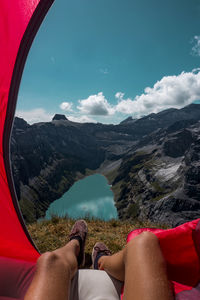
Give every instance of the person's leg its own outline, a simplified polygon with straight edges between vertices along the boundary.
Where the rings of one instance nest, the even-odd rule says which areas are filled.
[[[76,272],[77,271],[79,258],[81,257],[81,264],[84,260],[84,254],[85,241],[87,233],[87,227],[86,223],[82,220],[76,222],[72,229],[70,236],[70,241],[63,247],[56,250],[52,252],[48,252],[44,254],[38,259],[37,263],[36,272],[32,282],[23,300],[53,300],[57,299],[62,300],[66,300],[69,298],[70,286],[71,280]]]
[[[24,300],[53,300],[57,299],[61,300],[65,300],[69,298],[70,284],[71,280],[75,273],[77,269],[77,256],[79,252],[79,242],[76,240],[72,240],[64,247],[58,250],[52,252],[48,252],[44,254],[38,259],[36,272],[32,282],[25,296]]]
[[[153,234],[148,232],[144,232],[129,242],[123,250],[111,256],[104,256],[100,257],[98,263],[99,269],[103,269],[109,273],[112,276],[124,282],[124,300],[169,300],[173,299],[172,294],[167,276],[165,263],[159,244],[158,238]]]
[[[111,255],[111,251],[107,248],[105,244],[101,242],[99,242],[94,245],[92,255],[93,269],[105,270],[111,275],[117,279],[117,280],[124,281],[125,274],[124,255],[124,248],[123,250],[118,252],[113,255]]]

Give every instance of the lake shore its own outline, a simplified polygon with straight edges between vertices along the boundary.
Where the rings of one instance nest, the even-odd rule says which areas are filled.
[[[57,215],[61,217],[67,215],[73,218],[82,218],[86,216],[89,216],[105,220],[116,219],[118,218],[116,208],[114,204],[114,196],[107,178],[103,174],[99,174],[95,173],[95,174],[87,176],[75,182],[69,190],[59,199],[53,202],[49,207],[46,213],[45,219],[50,219],[52,215]]]

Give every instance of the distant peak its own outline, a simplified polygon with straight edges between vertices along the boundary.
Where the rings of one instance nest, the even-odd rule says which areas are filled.
[[[54,121],[55,120],[68,120],[65,115],[59,114],[55,114],[52,120]]]
[[[120,124],[124,124],[129,123],[133,121],[134,121],[136,120],[131,117],[133,116],[130,116],[121,122],[120,123]]]
[[[14,122],[14,126],[16,126],[21,129],[22,128],[26,128],[30,126],[24,119],[19,117],[15,117]]]

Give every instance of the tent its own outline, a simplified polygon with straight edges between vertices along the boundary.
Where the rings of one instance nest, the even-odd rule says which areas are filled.
[[[26,58],[32,42],[42,21],[54,0],[0,0],[0,39],[1,43],[0,52],[0,300],[11,299],[22,299],[34,273],[35,263],[40,255],[30,237],[23,220],[18,204],[12,178],[10,162],[9,142],[13,121],[20,81]],[[172,279],[180,281],[181,286],[177,292],[185,289],[190,290],[196,285],[200,278],[199,262],[197,252],[198,244],[195,244],[191,234],[195,231],[195,237],[199,237],[199,230],[197,226],[199,220],[194,221],[180,226],[176,229],[162,232],[160,231],[155,232],[161,240],[163,250],[166,254],[166,258],[170,265],[170,274],[174,275]],[[183,276],[179,275],[188,272],[194,272],[189,276]],[[177,257],[182,249],[184,250],[178,261],[177,266]],[[128,236],[134,237],[135,231]],[[181,271],[176,268],[181,266]]]
[[[53,0],[0,0],[0,39],[1,43],[0,50],[0,260],[1,264],[0,295],[0,299],[4,296],[16,298],[20,298],[27,283],[26,271],[28,267],[29,275],[39,255],[39,253],[35,247],[28,233],[19,209],[12,178],[10,163],[9,143],[17,98],[18,90],[22,73],[28,52],[35,35]],[[16,281],[18,277],[17,285],[21,289],[11,291],[12,280]],[[6,285],[2,278],[8,276],[9,280]]]
[[[1,203],[0,218],[1,222],[0,231],[0,243],[1,247],[0,252],[0,256],[6,256],[26,259],[30,261],[34,261],[38,258],[38,253],[35,248],[27,231],[21,216],[16,197],[12,179],[10,166],[9,141],[15,109],[19,85],[23,69],[27,55],[33,39],[48,9],[53,2],[50,0],[13,0],[9,1],[5,0],[0,0],[0,38],[1,42],[0,53],[0,139],[0,194]]]

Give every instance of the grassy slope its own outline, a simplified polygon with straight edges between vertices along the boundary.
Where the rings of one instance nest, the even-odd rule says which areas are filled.
[[[126,238],[128,233],[132,230],[137,228],[146,227],[159,227],[154,224],[146,223],[134,223],[118,221],[118,220],[105,221],[94,219],[87,219],[88,227],[88,233],[89,231],[86,247],[86,267],[90,267],[91,263],[90,255],[93,247],[96,242],[101,241],[105,243],[110,249],[114,253],[122,249],[126,242]],[[49,221],[43,221],[39,223],[35,223],[28,225],[28,229],[36,245],[40,251],[42,253],[46,251],[50,251],[62,246],[68,241],[68,236],[70,232],[71,228],[75,221],[68,218],[64,218],[54,217]]]

